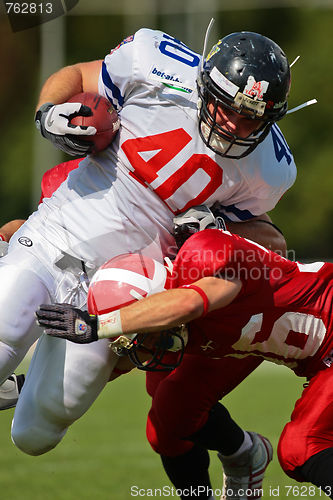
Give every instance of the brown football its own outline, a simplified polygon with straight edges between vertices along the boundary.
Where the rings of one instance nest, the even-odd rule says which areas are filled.
[[[97,130],[96,134],[91,136],[78,136],[82,139],[93,143],[92,153],[96,153],[105,149],[113,140],[120,126],[120,121],[117,113],[112,104],[104,97],[94,93],[88,92],[76,94],[67,102],[78,102],[87,106],[91,109],[92,115],[88,116],[76,115],[70,119],[70,123],[74,125],[83,126],[94,126]]]

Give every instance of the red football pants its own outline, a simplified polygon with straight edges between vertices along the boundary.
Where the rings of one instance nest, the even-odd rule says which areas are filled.
[[[327,448],[333,447],[333,366],[317,373],[310,381],[309,386],[305,388],[300,399],[296,402],[294,410],[291,416],[291,420],[285,427],[281,435],[278,447],[278,456],[281,466],[287,475],[299,481],[304,481],[296,468],[301,466],[313,455]]]
[[[182,454],[192,449],[193,443],[186,439],[201,428],[207,420],[210,409],[224,396],[228,393],[250,374],[263,360],[252,356],[241,359],[232,358],[214,359],[206,357],[185,354],[179,367],[171,372],[147,372],[147,390],[153,399],[147,422],[147,437],[152,447],[157,453],[167,456],[174,456]]]

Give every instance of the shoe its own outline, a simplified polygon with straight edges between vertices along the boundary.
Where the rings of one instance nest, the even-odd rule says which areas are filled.
[[[223,494],[220,500],[255,500],[261,498],[263,495],[262,485],[265,471],[273,456],[273,449],[270,441],[266,438],[254,432],[249,432],[253,443],[251,448],[243,453],[238,458],[230,458],[217,454],[222,464],[224,473],[223,476]]]
[[[25,379],[25,377],[23,374],[19,375],[12,374],[0,387],[0,410],[4,410],[15,407]]]

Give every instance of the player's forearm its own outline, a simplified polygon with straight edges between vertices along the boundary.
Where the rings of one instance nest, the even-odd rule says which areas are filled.
[[[58,104],[66,102],[69,98],[78,93],[82,92],[82,73],[79,65],[74,65],[63,68],[49,77],[44,84],[42,88],[37,106],[38,110],[41,105],[47,102]]]
[[[41,305],[36,313],[39,325],[45,327],[49,335],[70,340],[77,343],[88,343],[104,338],[113,338],[122,335],[127,335],[139,333],[163,331],[175,326],[192,321],[210,311],[229,305],[239,293],[243,283],[239,280],[225,280],[217,277],[207,276],[192,284],[181,288],[165,291],[140,300],[124,308],[108,313],[95,316],[67,304]]]
[[[182,288],[166,291],[149,297],[115,312],[98,317],[98,338],[107,338],[121,334],[127,334],[162,331],[199,318],[203,313],[227,306],[234,300],[242,288],[241,280],[226,280],[214,277],[205,277],[194,283],[196,289],[188,288]],[[201,290],[200,294],[197,289]]]
[[[160,293],[147,298],[113,313],[102,315],[98,317],[98,338],[107,338],[121,334],[127,334],[149,332],[155,332],[174,327],[200,317],[203,311],[203,305],[201,297],[193,290],[176,289]]]

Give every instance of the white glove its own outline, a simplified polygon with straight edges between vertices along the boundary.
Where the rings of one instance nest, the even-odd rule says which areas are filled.
[[[90,108],[80,103],[71,102],[62,104],[55,105],[48,103],[43,104],[37,112],[35,118],[36,126],[43,136],[48,139],[58,148],[71,155],[82,156],[88,154],[91,150],[92,143],[79,139],[80,135],[88,136],[95,135],[97,131],[95,127],[91,126],[86,127],[82,126],[74,125],[70,123],[71,118],[78,115],[89,116],[93,113]]]
[[[180,248],[191,235],[208,228],[226,229],[224,221],[221,216],[215,217],[211,210],[205,205],[198,205],[200,206],[195,206],[180,214],[173,219],[173,232],[177,246]]]

